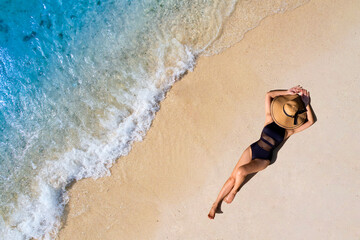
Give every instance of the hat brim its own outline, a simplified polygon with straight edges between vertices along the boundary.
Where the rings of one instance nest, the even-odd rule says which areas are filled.
[[[297,94],[293,94],[295,95],[286,95],[278,96],[274,98],[271,104],[271,115],[276,124],[286,129],[295,129],[302,125],[306,120],[306,116],[307,116],[306,112],[299,114],[298,115],[297,119],[297,123],[295,126],[294,122],[294,118],[287,116],[284,112],[283,108],[285,104],[289,101],[294,101],[298,103],[299,104],[299,108],[300,110],[305,109],[304,103],[302,102],[301,97]]]

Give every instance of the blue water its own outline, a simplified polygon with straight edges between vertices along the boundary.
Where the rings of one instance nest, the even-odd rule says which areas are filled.
[[[1,0],[0,5],[0,189],[0,239],[54,238],[59,226],[64,206],[68,200],[65,188],[70,182],[86,177],[98,177],[108,174],[108,170],[117,157],[127,154],[133,141],[142,139],[149,127],[160,102],[173,82],[194,65],[194,60],[217,36],[223,20],[231,12],[235,2],[222,3],[218,1],[163,1],[159,0],[77,1]]]
[[[47,239],[56,237],[65,204],[69,201],[65,187],[73,181],[88,177],[96,178],[109,174],[109,169],[116,159],[127,154],[133,141],[141,140],[149,128],[161,101],[173,83],[187,71],[193,69],[196,57],[203,53],[220,35],[222,26],[238,1],[202,0],[185,1],[175,0],[96,0],[80,1],[60,0],[54,1],[26,0],[0,0],[0,195],[0,239]],[[252,24],[244,24],[244,32],[251,28]],[[251,5],[248,9],[256,9]]]

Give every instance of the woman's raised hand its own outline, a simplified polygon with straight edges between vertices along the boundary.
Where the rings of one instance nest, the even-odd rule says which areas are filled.
[[[305,89],[303,89],[300,85],[296,85],[298,86],[293,87],[288,90],[288,93],[294,95],[294,94],[298,94],[302,97],[301,98],[305,105],[305,108],[309,103],[310,105],[310,92]]]
[[[300,85],[296,85],[298,86],[293,87],[288,90],[289,94],[295,95],[293,94],[299,94],[303,89]]]

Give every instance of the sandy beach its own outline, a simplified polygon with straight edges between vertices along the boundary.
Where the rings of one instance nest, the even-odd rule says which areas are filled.
[[[240,42],[217,55],[200,57],[194,70],[175,83],[163,102],[144,141],[135,143],[129,155],[119,159],[111,169],[111,176],[95,180],[87,179],[75,183],[70,190],[70,199],[58,239],[269,239],[360,239],[360,162],[356,153],[360,140],[360,131],[358,106],[360,99],[360,1],[312,0],[308,3],[288,12],[267,17],[254,29],[248,32]],[[207,214],[219,191],[246,147],[258,139],[264,123],[264,99],[266,92],[272,89],[286,89],[299,84],[311,92],[312,104],[318,121],[308,130],[290,138],[278,154],[276,162],[250,180],[241,190],[232,204],[222,206],[223,214],[216,215],[215,220],[208,220]]]

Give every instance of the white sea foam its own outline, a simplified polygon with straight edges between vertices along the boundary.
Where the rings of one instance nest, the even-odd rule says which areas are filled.
[[[56,161],[47,161],[32,184],[34,197],[20,194],[18,197],[18,205],[15,207],[16,211],[12,213],[6,224],[3,219],[0,219],[1,235],[4,239],[40,238],[49,239],[55,237],[60,226],[60,218],[68,199],[66,192],[66,187],[70,182],[84,178],[90,177],[97,178],[110,174],[109,169],[115,161],[117,157],[127,155],[130,150],[132,141],[141,141],[149,128],[157,110],[159,109],[159,102],[164,99],[166,93],[174,82],[187,71],[193,69],[195,62],[195,57],[187,47],[178,44],[178,50],[177,55],[182,56],[182,60],[178,62],[176,66],[158,68],[156,76],[160,79],[165,78],[165,74],[170,71],[174,74],[163,84],[161,88],[155,86],[156,81],[147,81],[147,85],[138,91],[137,101],[133,105],[134,111],[118,125],[116,123],[116,118],[120,113],[118,109],[113,109],[110,116],[101,122],[104,128],[111,130],[107,137],[102,141],[89,135],[82,136],[81,143],[79,148],[74,148],[64,154]]]

